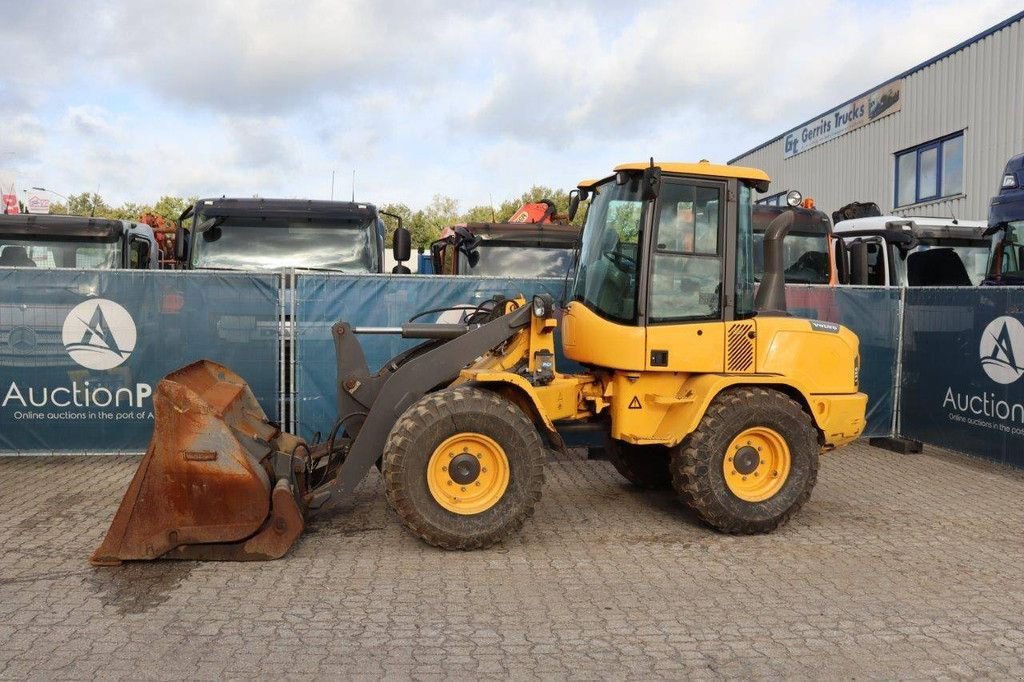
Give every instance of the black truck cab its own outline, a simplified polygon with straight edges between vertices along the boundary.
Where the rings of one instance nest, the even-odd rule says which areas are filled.
[[[374,204],[316,200],[249,198],[200,199],[185,211],[179,219],[176,257],[185,269],[275,271],[289,268],[354,273],[379,273],[383,271],[385,226]],[[190,217],[193,223],[191,229],[182,226]]]
[[[999,193],[991,199],[990,204],[987,234],[995,235],[988,272],[984,285],[1024,286],[1024,154],[1019,154],[1009,159],[1001,179]]]

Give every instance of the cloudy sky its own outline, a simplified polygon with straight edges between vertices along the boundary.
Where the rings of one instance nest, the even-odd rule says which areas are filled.
[[[16,171],[20,187],[42,185],[65,194],[97,190],[110,202],[151,202],[163,194],[329,198],[332,170],[337,171],[335,197],[349,198],[352,169],[356,170],[356,199],[421,207],[437,192],[458,198],[463,208],[515,196],[535,184],[569,188],[582,178],[602,175],[618,162],[648,158],[725,161],[1014,14],[1020,0],[990,0],[884,3],[777,0],[773,2],[486,2],[201,0],[124,0],[96,1],[0,0],[0,169]]]

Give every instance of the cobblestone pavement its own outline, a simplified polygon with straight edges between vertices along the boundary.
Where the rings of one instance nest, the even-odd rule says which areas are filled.
[[[0,467],[0,678],[205,678],[265,676],[395,678],[415,677],[620,678],[755,676],[830,678],[834,677],[1024,677],[1024,473],[930,448],[922,455],[896,455],[860,443],[825,457],[814,497],[790,525],[770,536],[729,537],[706,530],[667,493],[643,493],[628,487],[607,463],[565,459],[550,462],[543,501],[520,534],[496,549],[455,554],[429,548],[405,532],[384,504],[379,477],[372,473],[351,508],[315,524],[284,561],[250,564],[160,562],[109,569],[91,569],[85,558],[100,539],[139,460],[131,457],[2,458]]]

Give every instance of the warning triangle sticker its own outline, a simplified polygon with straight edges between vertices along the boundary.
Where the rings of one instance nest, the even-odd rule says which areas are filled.
[[[638,396],[634,396],[628,405],[628,409],[633,410],[637,410],[642,409],[641,401],[640,403]]]

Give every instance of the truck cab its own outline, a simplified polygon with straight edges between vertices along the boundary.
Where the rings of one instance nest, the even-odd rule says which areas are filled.
[[[441,239],[432,243],[430,249],[433,272],[439,274],[536,278],[553,277],[566,277],[572,271],[574,251],[578,242],[580,231],[577,226],[554,223],[469,223],[447,228]]]
[[[993,235],[992,251],[987,276],[983,284],[987,285],[1024,286],[1024,153],[1013,157],[1008,161],[1001,180],[998,194],[991,199],[987,234]]]
[[[149,225],[128,221],[78,216],[23,214],[0,215],[0,267],[56,268],[79,269],[155,269],[159,267],[159,251],[153,230]]]
[[[788,211],[793,211],[794,220],[784,242],[784,275],[786,284],[810,284],[833,285],[837,283],[834,260],[832,256],[832,225],[826,213],[810,208],[755,204],[752,211],[752,227],[754,244],[753,259],[755,280],[760,282],[764,274],[764,236],[767,226],[778,216]]]
[[[288,268],[349,273],[379,273],[383,271],[385,227],[379,212],[374,204],[312,200],[249,198],[200,199],[180,216],[176,246],[178,259],[186,269],[205,270],[276,271]],[[185,228],[181,224],[191,218],[193,228]]]
[[[892,215],[880,215],[839,221],[833,226],[836,268],[842,284],[903,287],[912,286],[978,286],[984,279],[987,269],[991,240],[985,233],[987,226],[985,222],[936,217],[904,217]]]

